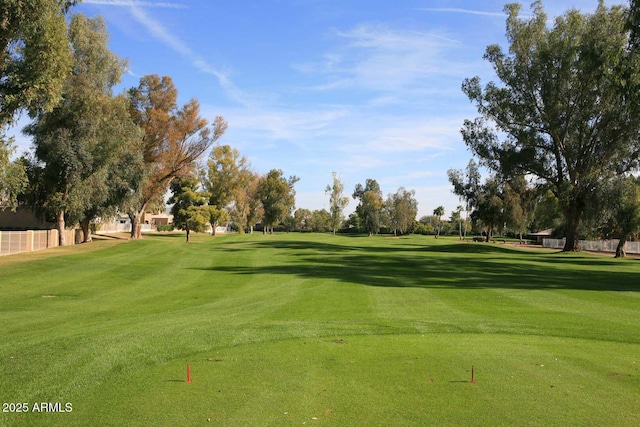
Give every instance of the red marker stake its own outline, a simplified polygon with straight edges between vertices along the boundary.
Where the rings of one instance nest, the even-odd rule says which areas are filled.
[[[476,383],[474,377],[474,365],[472,365],[471,376],[472,376],[471,380],[471,384],[475,384]]]
[[[186,383],[190,383],[192,382],[191,377],[191,373],[190,366],[191,365],[187,364],[187,378]]]

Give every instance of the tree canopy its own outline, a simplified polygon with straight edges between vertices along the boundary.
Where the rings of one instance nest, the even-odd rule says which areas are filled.
[[[325,190],[325,194],[330,194],[330,227],[334,235],[343,222],[344,218],[343,211],[349,202],[349,198],[343,195],[344,189],[344,185],[338,177],[336,172],[332,173],[333,180],[332,184],[328,185]]]
[[[271,169],[265,176],[261,178],[258,184],[258,197],[261,202],[263,210],[263,230],[267,231],[269,229],[273,230],[273,226],[279,222],[284,220],[286,216],[291,214],[295,206],[295,192],[294,185],[300,179],[295,176],[292,176],[286,179],[282,170],[276,169]]]
[[[567,240],[564,250],[578,250],[578,231],[588,196],[597,186],[600,179],[636,168],[639,154],[640,106],[640,73],[638,53],[628,47],[627,12],[622,6],[605,7],[602,1],[591,16],[572,9],[556,19],[552,28],[547,28],[547,17],[539,0],[532,4],[533,17],[526,19],[519,18],[519,4],[509,4],[504,8],[508,15],[506,26],[509,48],[506,53],[499,45],[489,45],[484,56],[492,65],[502,84],[489,83],[483,89],[477,76],[464,81],[463,92],[476,104],[480,117],[465,122],[461,132],[465,142],[484,164],[504,176],[516,174],[531,174],[549,187],[559,199],[564,214]]]
[[[72,54],[68,39],[66,13],[78,1],[62,0],[3,0],[0,4],[0,98],[0,126],[12,122],[15,112],[25,107],[32,116],[43,111],[50,111],[61,99],[66,79],[72,67]]]
[[[63,92],[64,102],[60,103],[50,112],[41,113],[24,131],[33,137],[35,158],[31,167],[31,203],[41,213],[55,216],[59,232],[61,246],[65,244],[65,220],[74,224],[84,219],[88,213],[99,204],[106,201],[104,188],[108,186],[109,169],[130,149],[130,144],[138,137],[138,131],[128,115],[126,100],[122,97],[112,97],[112,88],[119,80],[125,64],[108,49],[108,37],[104,21],[100,17],[88,18],[83,15],[74,15],[69,26],[69,38],[73,56],[72,72],[66,79]]]
[[[360,202],[356,208],[356,214],[365,230],[370,236],[379,232],[381,224],[381,217],[384,204],[382,192],[378,183],[375,179],[366,179],[364,188],[361,184],[356,184],[352,197]]]
[[[208,121],[200,116],[200,105],[196,99],[192,99],[181,108],[177,106],[177,91],[171,78],[149,75],[142,78],[138,87],[130,89],[128,95],[131,103],[130,112],[135,123],[142,129],[143,135],[138,146],[142,153],[147,172],[146,177],[135,190],[138,196],[129,213],[132,223],[131,238],[141,238],[141,217],[147,208],[164,195],[173,179],[191,173],[194,169],[196,160],[218,140],[226,132],[227,122],[220,116],[216,117],[210,127]]]
[[[199,190],[199,180],[194,176],[181,176],[172,181],[170,187],[172,194],[168,201],[172,205],[171,212],[173,216],[173,225],[186,231],[186,242],[189,242],[191,231],[196,232],[200,232],[204,231],[206,224],[209,219],[209,212],[205,204],[208,197],[207,193]]]

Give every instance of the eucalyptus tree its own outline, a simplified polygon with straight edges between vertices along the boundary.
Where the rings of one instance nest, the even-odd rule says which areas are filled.
[[[360,224],[370,236],[378,233],[381,223],[382,210],[384,206],[384,202],[381,190],[379,185],[375,179],[366,179],[364,188],[361,184],[357,184],[352,195],[354,199],[359,200],[359,204],[356,208],[356,214],[360,220]]]
[[[212,235],[215,235],[215,228],[221,221],[225,221],[229,217],[228,213],[231,209],[231,204],[234,203],[239,189],[243,185],[244,171],[249,169],[249,165],[246,157],[240,155],[239,151],[227,145],[215,145],[211,151],[202,180],[203,186],[209,195],[209,205],[217,207],[218,213],[211,217],[213,230]]]
[[[481,178],[477,163],[471,158],[465,170],[449,169],[447,172],[448,178],[453,187],[452,192],[459,196],[460,200],[465,202],[465,211],[467,215],[465,222],[468,220],[468,213],[472,211],[476,208],[480,185],[480,180]],[[463,239],[466,238],[466,225],[463,231]]]
[[[73,55],[72,72],[68,73],[62,94],[64,100],[49,112],[40,113],[32,123],[26,127],[25,132],[33,137],[34,157],[30,169],[32,173],[30,201],[38,212],[54,216],[60,236],[60,245],[65,245],[65,222],[78,223],[92,207],[106,200],[96,200],[105,193],[96,190],[108,185],[109,168],[128,152],[136,142],[139,134],[128,113],[126,99],[112,96],[112,89],[119,81],[126,64],[108,49],[108,35],[102,17],[88,18],[83,15],[74,15],[69,26],[69,40]]]
[[[28,179],[25,166],[21,160],[11,161],[10,157],[14,150],[13,143],[13,138],[8,138],[0,127],[0,210],[8,208],[15,211],[18,204],[18,197],[27,187],[28,183]]]
[[[261,177],[258,184],[257,193],[258,197],[261,202],[263,210],[263,232],[273,232],[273,227],[285,219],[285,217],[291,214],[295,206],[295,192],[294,185],[300,179],[294,175],[286,179],[282,170],[276,169],[271,169],[265,176]]]
[[[619,233],[620,238],[616,249],[616,253],[615,257],[626,257],[625,246],[628,239],[634,234],[640,232],[640,178],[630,176],[617,179],[614,190],[617,196],[615,199],[613,208],[614,216]]]
[[[249,169],[240,170],[240,184],[236,189],[234,195],[234,202],[230,213],[232,219],[236,224],[241,235],[248,229],[250,233],[253,233],[253,228],[263,215],[263,211],[258,192],[258,187],[260,180],[260,176]]]
[[[486,229],[486,241],[490,242],[495,231],[505,223],[504,210],[503,187],[498,179],[492,177],[487,179],[481,187],[478,197],[478,201],[477,206],[472,215],[476,221],[480,221]]]
[[[334,236],[344,220],[344,210],[349,203],[349,199],[347,196],[343,196],[344,189],[344,185],[338,177],[336,172],[332,173],[333,180],[332,184],[327,186],[324,193],[330,195],[330,226]]]
[[[639,51],[629,48],[628,12],[623,6],[605,7],[602,0],[593,14],[583,14],[574,9],[555,19],[551,29],[540,0],[532,4],[532,18],[519,18],[520,4],[508,4],[505,8],[507,15],[506,28],[509,47],[506,53],[499,45],[490,45],[483,57],[492,64],[501,84],[491,82],[483,88],[478,77],[465,80],[461,89],[477,107],[480,116],[474,120],[466,120],[462,129],[464,141],[485,165],[506,177],[516,174],[532,174],[554,192],[561,204],[566,230],[565,251],[578,250],[579,228],[589,195],[596,187],[600,179],[637,168],[640,139],[640,68]]]
[[[403,187],[400,187],[395,194],[389,194],[385,202],[385,208],[389,222],[389,226],[393,231],[395,236],[397,236],[397,232],[404,234],[414,222],[416,218],[418,209],[418,203],[415,197],[415,190],[407,190]]]
[[[61,0],[3,0],[0,5],[0,126],[13,122],[14,114],[25,107],[32,117],[43,111],[49,111],[60,102],[67,78],[72,68],[72,51],[68,37],[66,12],[79,1]]]

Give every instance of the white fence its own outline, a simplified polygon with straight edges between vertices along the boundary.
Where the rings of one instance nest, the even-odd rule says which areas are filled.
[[[102,224],[100,228],[95,234],[116,233],[120,232],[127,233],[131,232],[132,227],[131,223],[110,223],[106,224]],[[141,232],[149,232],[153,230],[152,225],[148,224],[141,224]]]
[[[599,252],[615,252],[619,242],[619,240],[601,240],[595,241],[579,240],[579,247],[583,250]],[[543,241],[543,247],[547,248],[562,249],[565,243],[565,239],[557,239],[545,238]],[[640,242],[626,242],[625,248],[625,252],[631,254],[640,254]]]
[[[10,231],[0,231],[0,256],[40,250],[56,247],[59,245],[58,230],[53,229],[49,230]],[[66,240],[69,246],[75,243],[76,230],[67,230]]]

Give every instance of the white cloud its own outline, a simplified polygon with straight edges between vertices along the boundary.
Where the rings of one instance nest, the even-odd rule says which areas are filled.
[[[417,86],[422,88],[432,83],[434,76],[448,76],[464,68],[448,58],[448,52],[454,48],[461,48],[461,43],[444,33],[395,29],[383,24],[360,24],[347,31],[334,31],[341,44],[331,51],[323,54],[320,61],[293,65],[295,69],[303,73],[321,75],[325,81],[311,88],[316,90],[355,89],[360,88],[381,92],[405,91],[410,93]]]
[[[485,16],[496,17],[500,17],[504,18],[506,15],[502,12],[491,12],[475,10],[458,8],[419,8],[415,10],[433,12],[465,14]]]
[[[123,6],[146,7],[165,8],[180,9],[187,8],[187,6],[183,4],[176,3],[158,2],[140,1],[132,0],[84,0],[83,3],[86,4],[100,5],[113,6]]]
[[[88,4],[128,7],[132,17],[148,31],[151,35],[162,43],[167,47],[185,58],[197,69],[216,78],[217,82],[231,100],[243,105],[248,106],[254,104],[254,99],[237,87],[226,74],[211,64],[181,39],[170,31],[161,23],[149,15],[145,9],[150,7],[173,8],[178,9],[187,7],[178,3],[155,2],[128,0],[84,0]]]

